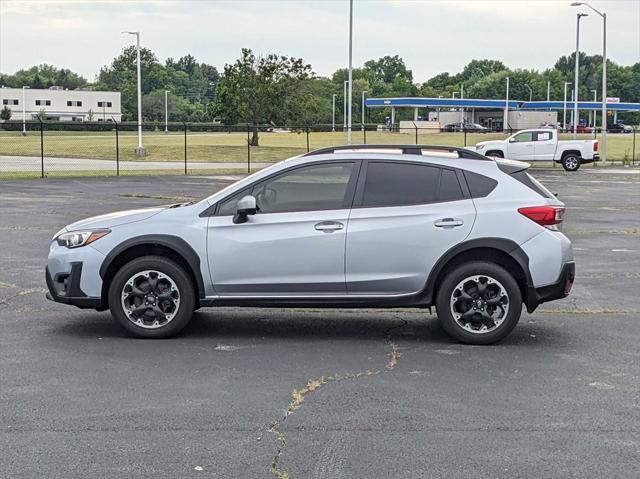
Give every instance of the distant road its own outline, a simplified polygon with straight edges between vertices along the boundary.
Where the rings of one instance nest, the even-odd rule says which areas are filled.
[[[116,160],[76,158],[44,157],[45,172],[60,171],[103,171],[116,170]],[[0,173],[5,172],[33,172],[41,170],[41,158],[37,156],[0,156]],[[119,161],[120,171],[151,170],[172,170],[184,168],[184,161],[130,161]],[[243,169],[247,167],[247,162],[202,162],[188,161],[188,169],[196,169],[200,170],[207,169],[215,170],[224,169]],[[263,168],[272,164],[263,162],[251,163],[251,168]]]

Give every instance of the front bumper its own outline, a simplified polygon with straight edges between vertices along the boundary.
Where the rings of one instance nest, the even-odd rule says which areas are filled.
[[[529,313],[533,312],[540,304],[551,301],[564,298],[569,295],[575,278],[575,263],[571,261],[564,264],[557,282],[549,285],[537,288],[530,286],[528,288],[526,306]]]
[[[99,275],[99,268],[104,260],[104,255],[89,245],[83,247],[71,249],[58,245],[56,241],[51,241],[45,276],[48,289],[47,298],[60,303],[73,305],[83,308],[103,309],[102,298],[102,280]]]
[[[86,309],[104,309],[101,298],[97,297],[89,297],[83,292],[80,286],[80,281],[82,273],[82,262],[71,263],[71,271],[67,273],[58,273],[52,276],[47,265],[45,272],[46,283],[49,291],[46,295],[47,299],[61,303],[75,306]]]

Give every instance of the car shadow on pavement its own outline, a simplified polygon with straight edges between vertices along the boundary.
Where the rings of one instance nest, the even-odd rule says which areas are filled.
[[[427,313],[385,310],[345,310],[259,309],[249,308],[245,309],[222,308],[218,310],[204,309],[196,312],[192,320],[174,340],[179,341],[206,338],[216,339],[251,338],[294,339],[306,338],[315,339],[352,339],[377,341],[390,335],[405,341],[453,345],[458,343],[444,332],[435,316]],[[528,315],[523,315],[519,324],[509,336],[502,341],[500,345],[516,345],[520,347],[540,347],[544,346],[563,347],[569,341],[559,323],[554,321],[536,321],[532,324]],[[111,320],[109,313],[89,313],[83,312],[55,325],[55,333],[68,337],[87,338],[116,338],[131,339],[129,335]]]

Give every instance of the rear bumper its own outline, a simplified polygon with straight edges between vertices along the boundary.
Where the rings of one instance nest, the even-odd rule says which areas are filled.
[[[528,288],[526,306],[529,313],[533,312],[540,304],[551,301],[564,298],[569,295],[575,278],[575,263],[571,261],[564,264],[557,282],[549,285],[537,288],[530,286]]]
[[[64,304],[72,305],[86,309],[104,309],[101,298],[91,297],[87,296],[81,289],[80,284],[83,262],[72,262],[70,272],[60,273],[55,274],[53,278],[47,265],[45,272],[46,283],[49,291],[46,295],[47,299]]]

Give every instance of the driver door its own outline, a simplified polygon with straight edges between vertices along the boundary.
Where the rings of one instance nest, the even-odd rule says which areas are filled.
[[[348,219],[360,163],[355,161],[330,161],[294,167],[263,180],[221,201],[214,216],[209,219],[207,240],[209,265],[216,294],[228,296],[308,296],[320,294],[345,294],[345,241]],[[249,216],[246,223],[234,224],[232,220],[237,201],[248,193],[256,197],[258,213]]]
[[[508,147],[508,154],[506,158],[516,160],[528,160],[533,158],[535,153],[535,144],[532,131],[525,131],[515,135],[509,140]]]

